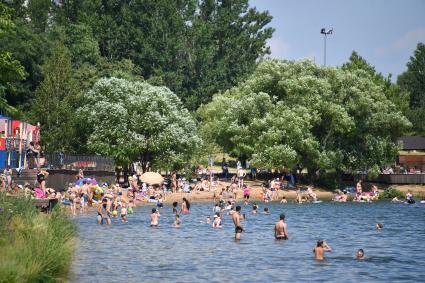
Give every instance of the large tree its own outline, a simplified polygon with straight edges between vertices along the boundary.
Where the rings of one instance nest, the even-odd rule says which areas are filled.
[[[71,151],[74,147],[75,137],[75,107],[77,103],[78,95],[76,82],[72,79],[72,71],[70,55],[68,50],[61,42],[57,42],[49,58],[42,67],[43,80],[37,88],[31,109],[31,117],[33,122],[40,122],[41,126],[42,140],[47,151]]]
[[[15,59],[11,52],[6,51],[0,45],[0,111],[5,112],[9,114],[17,114],[17,111],[14,107],[10,106],[5,98],[5,95],[13,90],[13,83],[20,80],[25,79],[26,73],[23,67],[19,61]],[[12,10],[1,3],[0,4],[0,39],[6,36],[13,36],[15,26],[12,20]]]
[[[398,77],[397,82],[401,87],[401,88],[410,92],[411,96],[410,104],[412,108],[421,107],[425,107],[425,43],[418,43],[417,47],[407,64],[407,70],[402,74]]]
[[[200,145],[201,141],[197,134],[195,121],[187,110],[183,107],[179,98],[166,87],[153,86],[145,82],[133,82],[123,79],[112,78],[99,80],[90,91],[84,95],[84,105],[77,111],[91,128],[89,133],[88,144],[89,148],[98,153],[114,157],[117,165],[127,166],[133,162],[140,161],[144,171],[149,168],[166,169],[179,168],[189,159],[192,152]]]
[[[259,12],[249,7],[248,0],[217,1],[207,0],[202,1],[190,0],[145,0],[131,1],[69,0],[62,3],[55,17],[58,23],[64,26],[72,24],[88,26],[98,41],[100,55],[112,61],[128,59],[141,68],[143,77],[156,84],[162,83],[178,94],[186,106],[193,110],[201,104],[209,101],[215,92],[229,88],[254,69],[257,60],[269,52],[265,42],[272,36],[273,29],[265,27],[271,20],[271,16],[266,12]]]
[[[401,89],[410,93],[410,108],[406,113],[406,115],[413,124],[412,130],[412,134],[417,135],[425,135],[425,43],[418,43],[417,47],[407,64],[407,70],[397,78],[397,82]]]
[[[214,97],[212,102],[200,108],[197,112],[202,120],[201,132],[206,139],[220,145],[226,152],[244,159],[248,158],[261,167],[274,168],[291,167],[298,164],[308,168],[310,173],[315,172],[320,169],[329,170],[341,170],[367,168],[392,162],[397,152],[396,138],[411,124],[386,96],[382,85],[376,84],[369,73],[360,69],[348,70],[320,67],[309,61],[293,62],[272,60],[261,63],[253,74],[242,84]]]

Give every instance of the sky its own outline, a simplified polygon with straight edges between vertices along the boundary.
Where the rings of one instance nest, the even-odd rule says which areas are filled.
[[[255,7],[260,11],[268,10],[273,18],[269,26],[275,28],[273,36],[268,43],[272,52],[270,57],[281,59],[295,60],[307,58],[313,60],[318,64],[324,64],[324,37],[320,32],[321,28],[333,28],[333,34],[327,37],[327,65],[339,66],[346,62],[353,50],[374,66],[376,70],[386,76],[391,72],[393,81],[396,80],[397,76],[406,70],[406,64],[413,53],[418,42],[425,42],[425,0],[250,0],[250,6]]]

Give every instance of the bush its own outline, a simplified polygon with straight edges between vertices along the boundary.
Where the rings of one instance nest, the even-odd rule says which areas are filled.
[[[0,215],[0,282],[51,282],[66,281],[72,259],[75,231],[74,225],[58,207],[49,215],[39,213],[34,207],[29,199],[14,197],[6,197],[3,193],[0,196],[0,206],[1,210]]]
[[[340,187],[338,181],[336,174],[328,173],[324,173],[323,175],[322,173],[318,179],[314,181],[314,185],[318,187],[327,189],[332,190],[338,189]]]
[[[405,197],[404,193],[400,191],[393,187],[389,187],[383,192],[379,194],[379,199],[392,199],[395,197],[396,197],[400,199],[406,198]]]

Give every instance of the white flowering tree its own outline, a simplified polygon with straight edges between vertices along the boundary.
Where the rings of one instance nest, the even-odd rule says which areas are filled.
[[[140,161],[145,171],[148,167],[170,169],[180,166],[189,159],[191,154],[201,144],[201,140],[197,134],[196,124],[190,113],[185,109],[177,96],[166,87],[153,86],[145,82],[132,82],[122,79],[111,78],[107,79],[100,79],[89,92],[84,95],[85,104],[79,109],[79,113],[85,118],[91,129],[88,140],[89,148],[99,153],[113,157],[117,165],[127,165],[135,161]]]
[[[198,114],[202,120],[200,131],[206,140],[220,145],[226,152],[243,159],[249,158],[258,166],[269,168],[291,167],[297,164],[308,168],[311,173],[320,169],[331,170],[339,170],[367,168],[393,161],[397,150],[396,138],[411,124],[385,96],[382,85],[375,83],[367,72],[360,70],[345,70],[337,68],[319,66],[309,61],[294,62],[274,60],[261,62],[256,70],[245,82],[234,88],[214,97],[212,102],[200,108]]]

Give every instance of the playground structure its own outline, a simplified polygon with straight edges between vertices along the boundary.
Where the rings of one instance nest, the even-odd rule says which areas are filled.
[[[40,141],[40,125],[35,126],[19,120],[14,120],[10,117],[0,115],[0,169],[5,169],[8,165],[12,168],[27,168],[28,162],[26,153],[31,141],[35,143]]]

